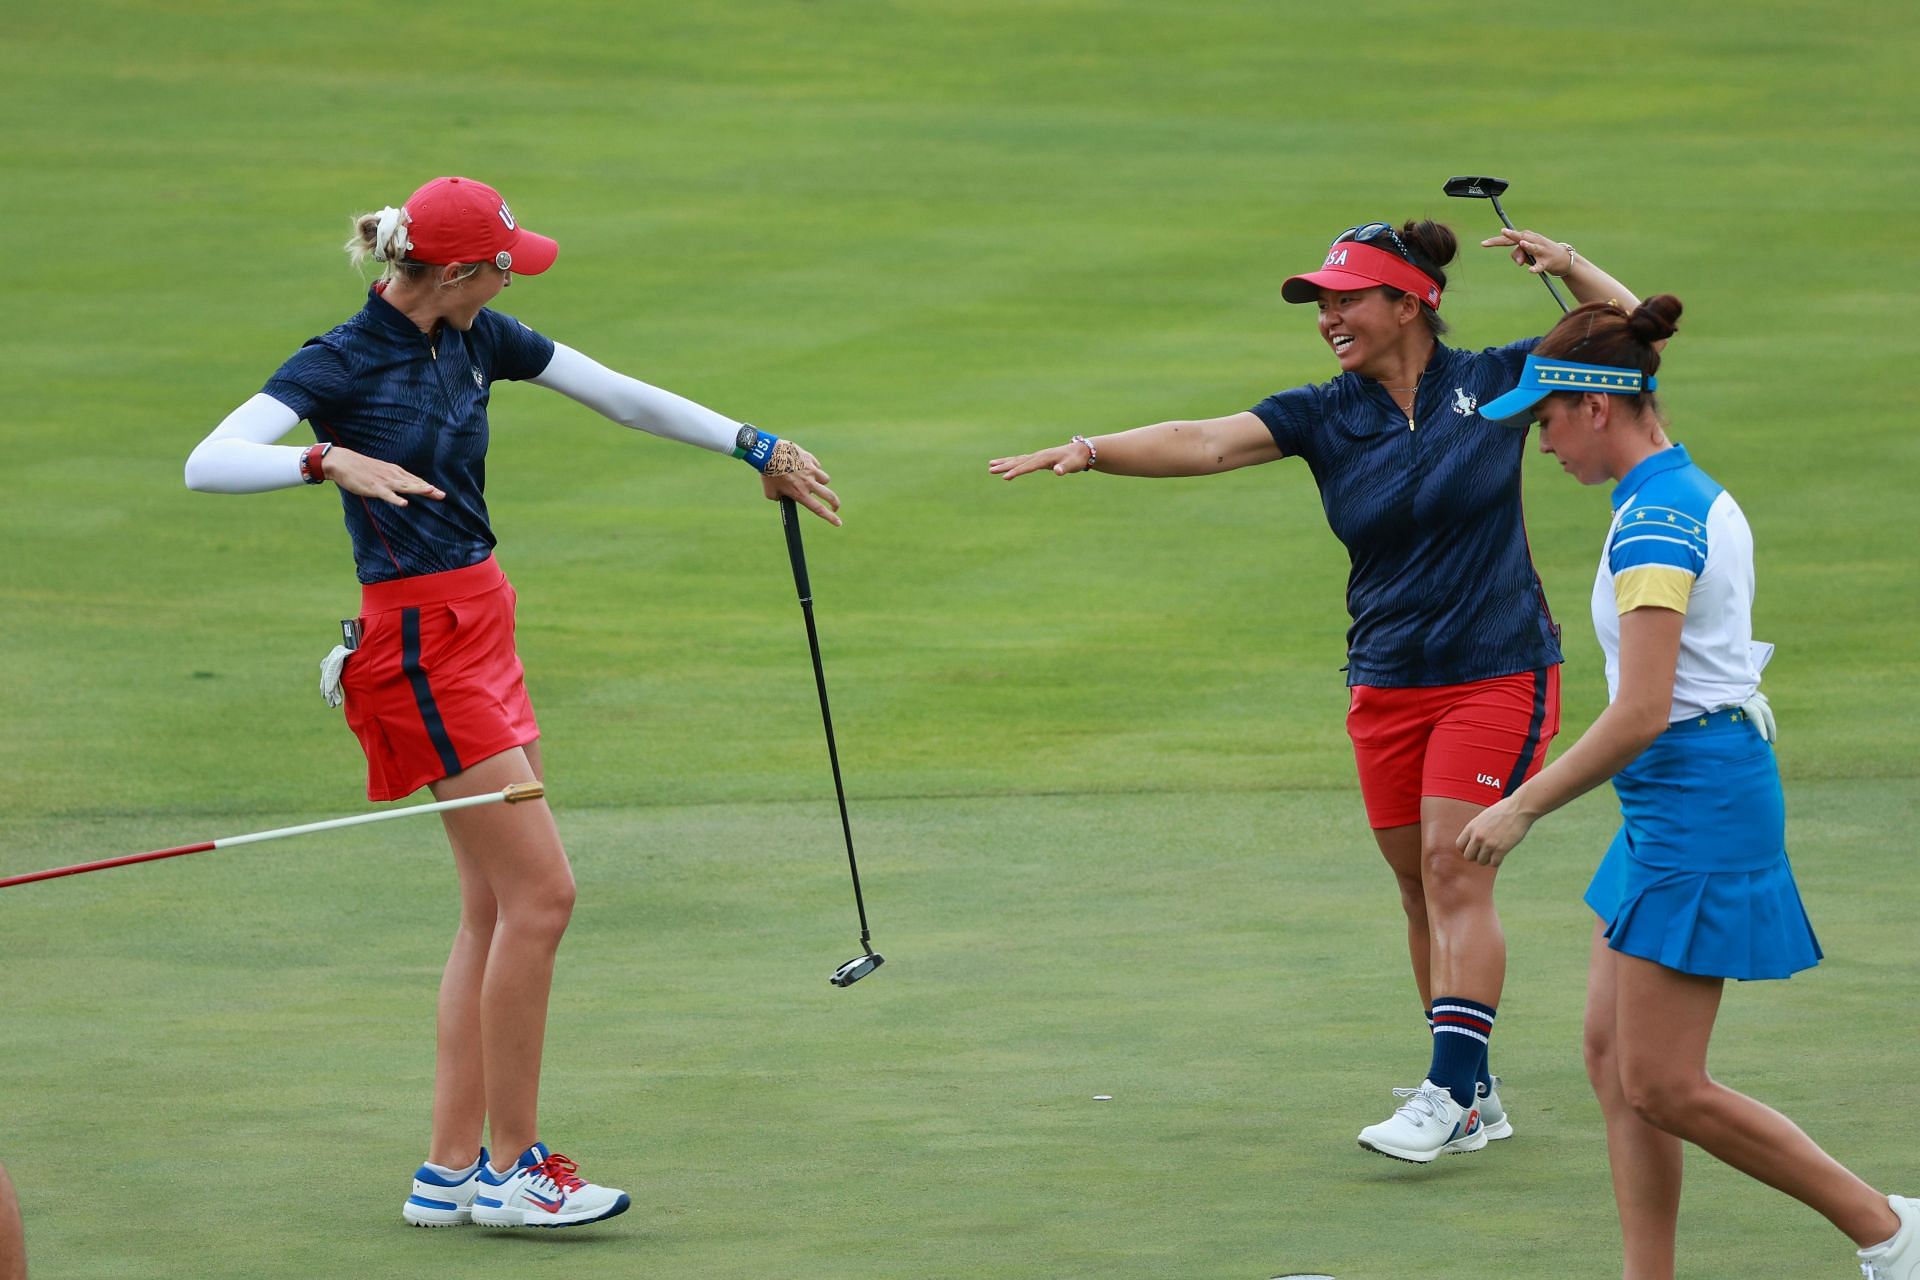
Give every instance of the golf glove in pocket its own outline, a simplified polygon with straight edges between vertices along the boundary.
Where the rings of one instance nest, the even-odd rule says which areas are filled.
[[[1771,744],[1777,741],[1777,728],[1775,719],[1766,696],[1756,688],[1755,692],[1742,706],[1742,710],[1753,723],[1765,741]],[[1749,654],[1757,674],[1763,672],[1775,654],[1775,645],[1758,640],[1749,642]]]
[[[1775,718],[1766,695],[1757,689],[1754,693],[1740,708],[1760,733],[1764,740],[1770,744],[1777,741],[1777,730]]]
[[[344,703],[344,693],[342,687],[342,677],[345,665],[352,651],[343,645],[336,645],[320,663],[320,693],[329,708],[338,708]]]

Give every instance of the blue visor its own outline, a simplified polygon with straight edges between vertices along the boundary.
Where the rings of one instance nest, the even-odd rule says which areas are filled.
[[[1479,407],[1479,414],[1488,421],[1501,422],[1530,417],[1530,411],[1549,394],[1563,391],[1631,395],[1654,391],[1658,380],[1635,369],[1586,364],[1531,355],[1526,357],[1520,382],[1514,389]]]

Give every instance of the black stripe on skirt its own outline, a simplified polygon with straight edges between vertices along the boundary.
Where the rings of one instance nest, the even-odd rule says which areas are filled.
[[[448,735],[430,687],[427,675],[421,666],[420,615],[417,606],[402,609],[402,666],[408,678],[430,739],[448,775],[460,772],[463,767]]]

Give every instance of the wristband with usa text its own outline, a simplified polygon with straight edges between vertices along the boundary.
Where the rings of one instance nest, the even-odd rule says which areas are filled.
[[[772,434],[761,431],[750,424],[742,424],[737,435],[732,455],[745,461],[757,471],[765,473],[780,439]]]

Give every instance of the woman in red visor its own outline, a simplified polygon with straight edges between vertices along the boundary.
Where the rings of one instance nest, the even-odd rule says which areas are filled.
[[[1369,825],[1399,885],[1413,973],[1432,1032],[1427,1075],[1387,1120],[1360,1132],[1364,1149],[1423,1164],[1444,1152],[1474,1151],[1514,1131],[1487,1065],[1487,1049],[1505,976],[1506,948],[1493,900],[1493,869],[1459,859],[1453,843],[1469,819],[1538,771],[1559,722],[1559,637],[1526,544],[1520,485],[1526,432],[1482,420],[1476,407],[1513,386],[1537,337],[1475,352],[1447,347],[1440,310],[1457,238],[1441,223],[1362,223],[1335,236],[1319,268],[1283,283],[1286,301],[1317,306],[1319,333],[1340,368],[1333,380],[1276,392],[1248,410],[1212,418],[1170,421],[991,461],[990,472],[1008,479],[1042,470],[1154,477],[1207,475],[1297,456],[1311,468],[1332,530],[1349,550],[1348,721]],[[1579,301],[1637,302],[1625,287],[1562,242],[1522,229],[1482,242],[1510,250],[1516,262],[1564,278]]]

